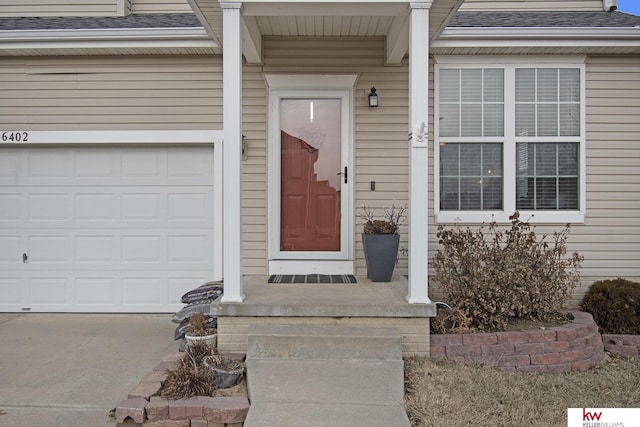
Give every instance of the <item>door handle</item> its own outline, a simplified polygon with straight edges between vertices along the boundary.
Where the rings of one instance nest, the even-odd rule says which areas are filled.
[[[348,181],[348,169],[345,165],[344,170],[344,172],[339,172],[335,175],[343,175],[344,177],[344,183],[346,184]]]
[[[29,256],[25,253],[22,254],[22,259],[23,263],[27,263],[28,257]]]

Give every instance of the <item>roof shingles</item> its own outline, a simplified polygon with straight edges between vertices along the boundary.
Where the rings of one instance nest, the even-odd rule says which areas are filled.
[[[0,18],[0,30],[63,30],[86,29],[134,29],[147,28],[197,28],[202,26],[194,14],[134,14],[123,17],[34,17],[12,18]]]
[[[552,27],[563,28],[640,28],[640,16],[616,12],[601,12],[458,12],[446,27],[526,27],[531,28],[535,27],[548,28]]]

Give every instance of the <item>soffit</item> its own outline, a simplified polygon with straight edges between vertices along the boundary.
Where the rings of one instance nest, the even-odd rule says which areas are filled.
[[[243,37],[243,53],[249,63],[261,63],[260,39],[265,36],[310,37],[393,37],[392,45],[386,46],[390,52],[394,52],[393,58],[387,57],[387,62],[398,62],[408,50],[408,25],[411,6],[409,1],[388,0],[384,1],[329,1],[323,2],[250,0],[241,2],[244,32]],[[422,2],[412,2],[413,5],[429,6],[429,28],[430,40],[435,40],[464,0],[434,0]],[[222,45],[222,11],[217,0],[188,0],[205,28],[212,37]]]

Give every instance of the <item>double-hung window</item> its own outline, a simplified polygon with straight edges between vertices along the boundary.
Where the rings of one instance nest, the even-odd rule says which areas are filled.
[[[537,222],[582,222],[584,218],[585,185],[584,172],[584,61],[560,59],[558,63],[500,63],[482,64],[472,60],[461,63],[439,58],[436,66],[435,139],[435,211],[438,222],[460,222],[505,221],[516,210],[520,211],[522,219]]]

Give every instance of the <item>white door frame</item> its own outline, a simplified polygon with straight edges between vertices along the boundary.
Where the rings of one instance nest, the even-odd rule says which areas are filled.
[[[353,213],[353,139],[353,92],[357,75],[266,75],[269,88],[268,178],[269,182],[268,190],[269,258],[269,274],[303,274],[308,273],[331,274],[352,274],[354,270]],[[304,99],[311,98],[328,98],[341,100],[341,120],[342,124],[341,135],[341,171],[346,166],[348,171],[348,183],[341,182],[341,250],[337,252],[286,252],[280,250],[280,117],[280,100],[295,98]]]

